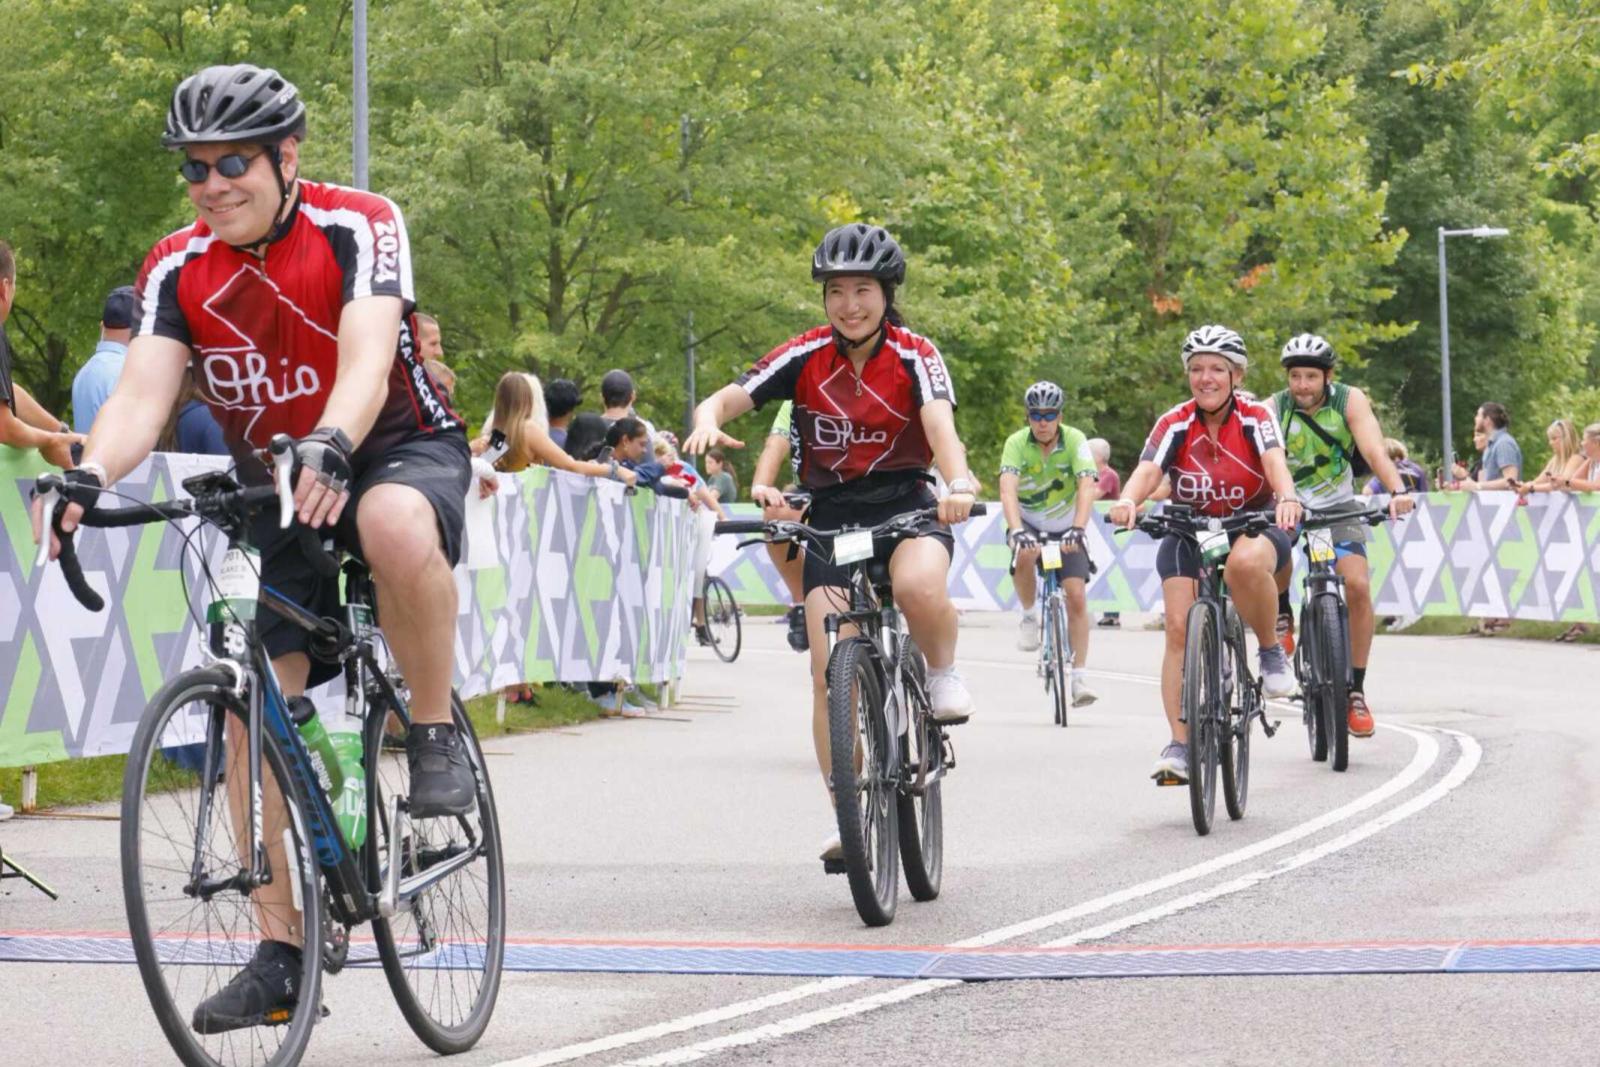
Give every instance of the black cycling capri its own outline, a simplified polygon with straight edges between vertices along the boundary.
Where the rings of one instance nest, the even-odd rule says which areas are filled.
[[[837,498],[831,500],[814,498],[807,523],[815,528],[828,530],[874,526],[906,512],[936,505],[937,501],[931,489],[923,481],[907,484],[904,491],[886,500],[866,502]],[[804,554],[803,589],[806,594],[820,587],[849,587],[847,569],[833,563],[826,557],[809,544]],[[950,529],[930,516],[918,526],[917,537],[929,537],[939,542],[953,559],[954,539]],[[897,544],[880,540],[875,546],[877,558],[886,562]]]
[[[460,430],[401,441],[354,472],[352,495],[341,515],[335,534],[338,544],[359,555],[359,538],[355,519],[361,497],[375,485],[390,483],[407,485],[421,492],[433,509],[444,557],[453,568],[460,558],[465,520],[465,501],[471,478],[471,454],[464,434]],[[300,552],[295,529],[279,530],[276,508],[257,517],[251,536],[261,553],[262,583],[319,616],[336,615],[340,604],[340,578],[322,578]],[[263,607],[257,611],[257,630],[270,658],[309,649],[309,633]],[[339,666],[312,660],[308,687],[322,684],[339,674]]]
[[[1090,560],[1086,547],[1071,548],[1062,544],[1061,566],[1058,572],[1058,578],[1062,580],[1073,579],[1080,579],[1086,582],[1090,579]],[[1037,538],[1051,535],[1028,522],[1025,515],[1023,521],[1023,528]]]
[[[1198,548],[1194,542],[1175,536],[1167,536],[1162,539],[1158,547],[1156,562],[1157,573],[1162,581],[1175,577],[1198,579],[1200,574],[1200,564]],[[1274,572],[1282,569],[1290,563],[1295,536],[1275,525],[1258,535],[1267,538],[1273,545],[1276,557]],[[1244,535],[1242,531],[1230,534],[1230,546]]]

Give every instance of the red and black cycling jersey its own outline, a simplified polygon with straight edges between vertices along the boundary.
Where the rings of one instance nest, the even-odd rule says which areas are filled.
[[[883,341],[857,374],[849,359],[838,350],[831,326],[819,326],[776,347],[737,380],[758,407],[773,399],[794,401],[791,435],[799,460],[799,482],[809,489],[821,489],[885,472],[925,472],[934,459],[917,410],[934,399],[956,403],[951,379],[939,351],[930,341],[900,326],[885,323]]]
[[[197,385],[237,453],[242,442],[260,449],[278,432],[301,438],[319,425],[338,370],[338,329],[344,304],[376,294],[403,300],[402,324],[383,409],[356,454],[365,461],[407,438],[463,428],[416,352],[412,269],[406,228],[398,208],[385,197],[339,186],[301,181],[287,231],[267,245],[265,259],[227,245],[200,220],[163,238],[148,255],[136,284],[139,312],[134,333],[163,336],[191,346]]]
[[[1265,406],[1241,398],[1235,394],[1214,439],[1206,430],[1197,403],[1191,399],[1169,410],[1156,421],[1139,459],[1157,463],[1172,482],[1172,501],[1191,506],[1203,514],[1221,517],[1246,509],[1270,505],[1272,494],[1261,457],[1269,450],[1282,447],[1274,417]]]

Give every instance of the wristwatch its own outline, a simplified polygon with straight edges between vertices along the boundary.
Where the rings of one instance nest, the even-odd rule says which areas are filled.
[[[947,485],[948,492],[953,495],[959,494],[970,495],[975,495],[975,489],[971,481],[965,477],[951,481]]]

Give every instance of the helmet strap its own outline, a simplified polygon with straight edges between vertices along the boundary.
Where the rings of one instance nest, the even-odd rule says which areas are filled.
[[[267,147],[266,151],[280,194],[280,202],[274,216],[274,220],[267,233],[255,242],[239,246],[240,250],[264,257],[266,247],[286,235],[292,226],[293,218],[291,207],[292,194],[297,183],[290,183],[283,175],[281,145],[274,144]]]

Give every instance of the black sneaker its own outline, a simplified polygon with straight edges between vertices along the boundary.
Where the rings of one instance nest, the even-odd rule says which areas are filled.
[[[797,652],[804,652],[808,650],[809,643],[805,620],[804,605],[795,605],[788,610],[787,617],[788,628],[787,639],[791,649]]]
[[[711,636],[708,627],[703,624],[693,624],[693,630],[695,639],[698,645],[704,647],[712,645]]]
[[[411,785],[409,811],[412,818],[423,818],[463,815],[472,811],[476,802],[475,779],[456,727],[452,724],[422,724],[412,723],[407,738],[407,751]]]
[[[266,941],[259,946],[253,958],[225,987],[197,1006],[192,1019],[192,1029],[199,1034],[210,1035],[248,1027],[286,1024],[291,1020],[298,1001],[298,988],[302,963],[301,950],[284,942]]]

